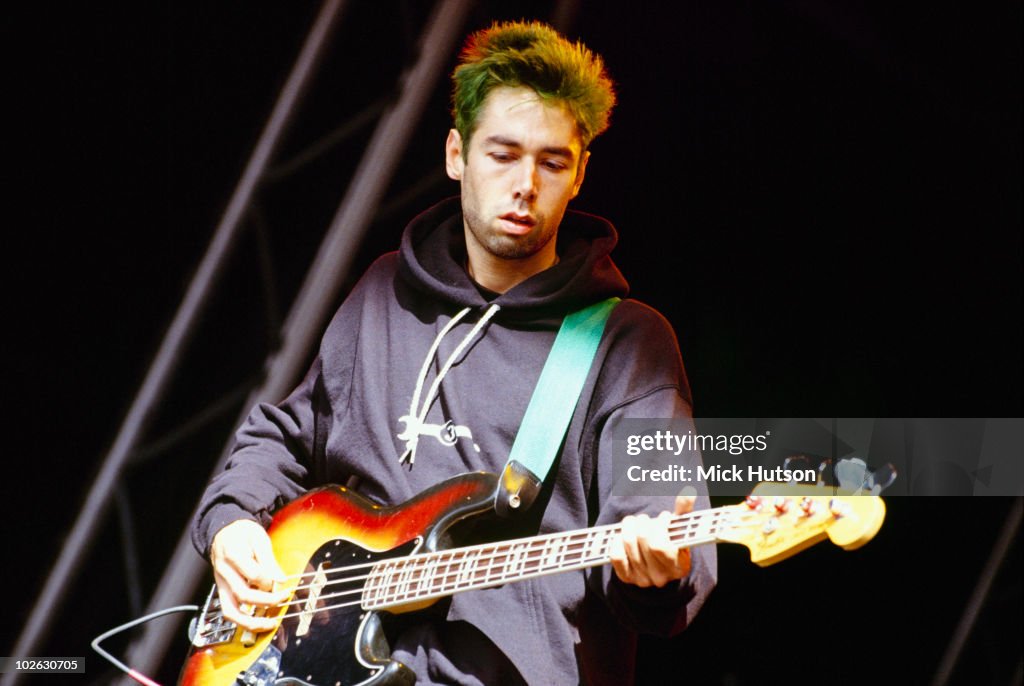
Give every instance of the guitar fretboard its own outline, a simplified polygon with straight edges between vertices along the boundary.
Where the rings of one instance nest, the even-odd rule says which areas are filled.
[[[505,583],[606,564],[610,561],[610,546],[621,530],[621,524],[493,543],[393,559],[378,563],[371,570],[364,586],[361,605],[368,610],[382,609],[445,596],[464,591],[494,587]],[[670,524],[670,540],[680,548],[716,541],[721,533],[733,525],[735,513],[733,506],[676,516]]]

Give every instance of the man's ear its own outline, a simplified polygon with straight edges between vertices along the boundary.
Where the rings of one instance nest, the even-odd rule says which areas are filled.
[[[586,167],[590,157],[590,151],[584,151],[581,156],[580,161],[578,165],[576,178],[573,185],[572,198],[575,198],[578,194],[583,182],[585,175]]]
[[[458,131],[454,128],[450,130],[445,146],[445,158],[447,175],[454,180],[461,180],[465,164],[462,154],[462,140]]]

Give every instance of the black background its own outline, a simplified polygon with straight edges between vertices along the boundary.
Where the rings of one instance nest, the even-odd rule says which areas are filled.
[[[677,330],[699,416],[1021,417],[1021,20],[1019,4],[902,6],[790,1],[775,3],[585,3],[566,30],[604,56],[620,94],[611,129],[594,143],[586,184],[574,207],[611,217],[622,235],[616,256],[637,297],[661,309]],[[7,43],[6,232],[7,353],[5,583],[10,601],[0,651],[8,654],[215,226],[318,7],[312,3],[158,3],[145,9],[73,5],[12,15]],[[889,518],[876,540],[854,554],[821,546],[766,571],[748,564],[743,550],[720,545],[720,585],[694,625],[680,639],[644,641],[643,681],[722,684],[771,683],[787,675],[811,680],[925,683],[938,663],[1011,504],[1006,498],[889,498]],[[256,375],[372,129],[265,186],[253,219],[147,438],[156,440]],[[353,2],[278,159],[291,158],[390,91],[427,15],[426,3]],[[175,445],[129,467],[124,482],[136,532],[143,592],[151,591],[240,408],[230,402],[217,418]],[[109,519],[40,655],[87,655],[91,682],[109,674],[87,645],[92,636],[138,614],[129,601],[116,518]],[[371,228],[354,271],[396,244],[403,223],[429,203],[458,191],[441,173],[448,93],[443,80],[437,87],[389,192],[390,201],[424,181],[385,210]],[[1020,542],[997,579],[952,683],[1006,683],[1021,670]],[[551,17],[548,4],[480,2],[470,14],[467,31],[499,18]],[[259,272],[259,225],[272,254],[271,280]],[[161,679],[172,680],[179,657],[171,656]]]

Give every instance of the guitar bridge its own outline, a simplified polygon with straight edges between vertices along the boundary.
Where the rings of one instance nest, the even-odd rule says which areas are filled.
[[[214,585],[209,594],[199,618],[199,623],[192,640],[193,647],[199,648],[231,642],[238,628],[235,623],[224,618],[216,586]]]

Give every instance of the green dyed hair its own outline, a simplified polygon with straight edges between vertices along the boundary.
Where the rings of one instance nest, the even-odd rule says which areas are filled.
[[[611,111],[616,100],[612,82],[606,73],[602,59],[579,42],[573,44],[550,27],[539,22],[507,22],[495,24],[470,36],[460,56],[460,62],[453,73],[453,115],[455,126],[464,142],[463,153],[465,157],[481,110],[491,89],[502,86],[531,88],[544,100],[564,105],[576,122],[585,150],[596,136],[608,128]]]

